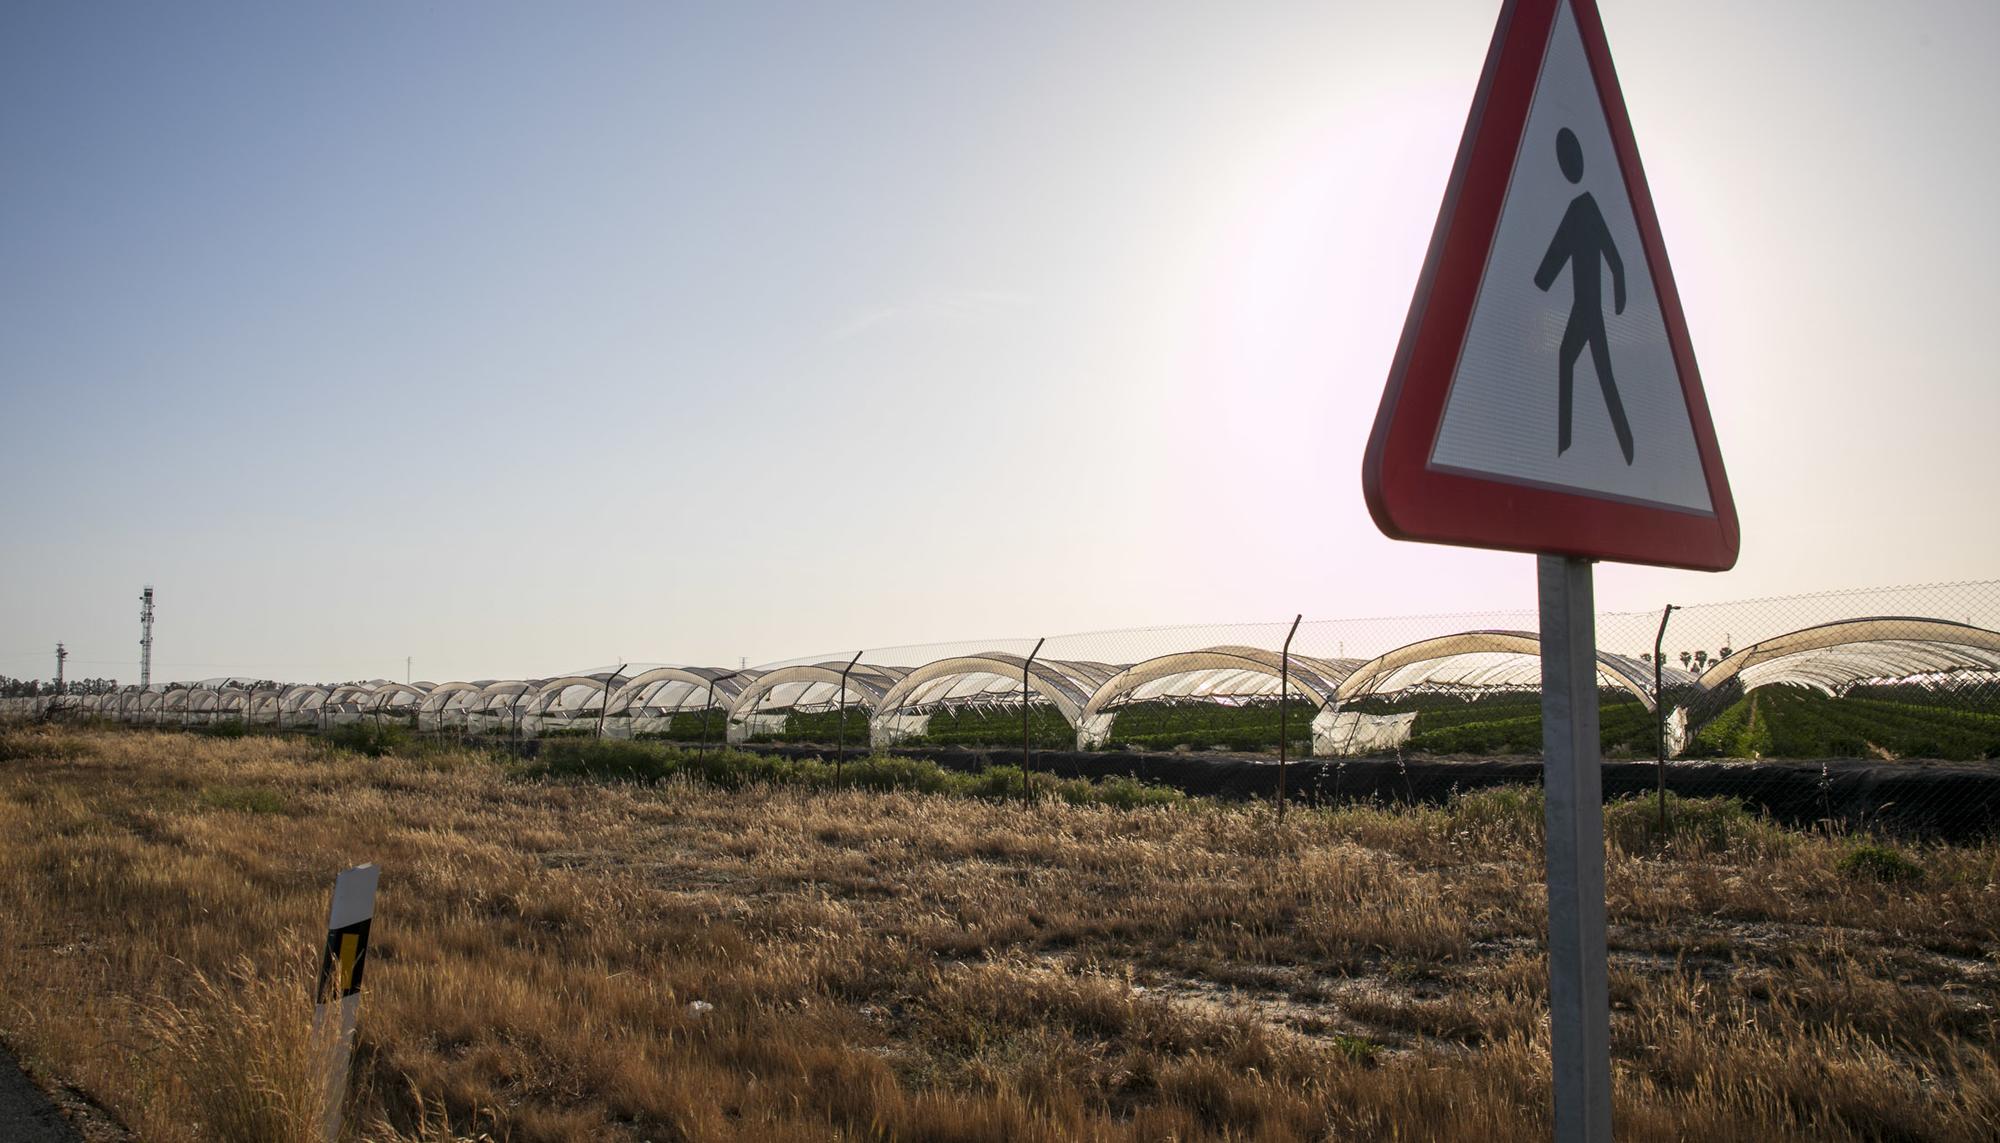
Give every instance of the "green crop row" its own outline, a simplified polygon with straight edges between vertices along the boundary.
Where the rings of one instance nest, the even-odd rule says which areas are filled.
[[[1833,697],[1804,687],[1776,685],[1760,688],[1722,712],[1699,730],[1689,751],[1690,755],[1733,757],[1872,757],[1885,753],[1899,757],[1923,757],[1962,760],[2000,758],[2000,722],[1989,714],[1877,698]]]
[[[1413,750],[1444,754],[1539,754],[1543,746],[1539,699],[1531,703],[1512,701],[1488,708],[1494,717],[1467,719],[1458,711],[1425,711],[1418,714],[1409,746]],[[1627,697],[1600,701],[1600,744],[1605,753],[1650,754],[1656,749],[1657,727],[1652,713],[1636,700]],[[1480,708],[1485,700],[1467,705]]]

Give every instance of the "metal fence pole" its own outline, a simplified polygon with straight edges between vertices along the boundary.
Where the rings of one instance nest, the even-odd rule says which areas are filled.
[[[1276,814],[1280,823],[1283,819],[1286,799],[1286,777],[1288,757],[1288,731],[1287,704],[1289,665],[1289,649],[1302,618],[1301,613],[1296,616],[1281,649],[1281,685],[1279,697],[1279,726],[1280,732]]]
[[[601,740],[604,735],[605,720],[612,694],[612,686],[622,674],[628,664],[621,663],[604,685],[602,699],[596,725],[596,737]]]
[[[510,714],[512,723],[511,736],[514,755],[519,758],[522,750],[520,701],[526,692],[526,687],[523,683],[523,689],[515,694],[510,705]]]
[[[1046,640],[1042,636],[1024,661],[1023,670],[1023,723],[1022,754],[1023,796],[1025,802],[1030,796],[1029,778],[1030,760],[1030,724],[1031,702],[1030,676],[1032,666]]]
[[[702,727],[700,748],[698,752],[705,753],[708,743],[708,731],[710,710],[712,709],[716,686],[721,681],[725,681],[732,678],[741,673],[740,671],[733,671],[710,678],[707,700],[702,713]]]
[[[836,764],[836,783],[840,780],[844,763],[845,745],[845,717],[847,694],[847,682],[849,674],[864,652],[859,650],[841,673],[839,700],[838,731],[838,750]]]
[[[1655,681],[1654,693],[1656,721],[1658,828],[1660,836],[1664,841],[1668,826],[1665,779],[1666,775],[1665,726],[1667,714],[1663,696],[1663,639],[1671,615],[1678,607],[1669,603],[1664,609],[1656,636],[1654,655]]]
[[[705,754],[708,744],[710,713],[712,709],[716,683],[716,679],[711,679],[706,700],[702,712],[702,725],[698,753]],[[671,715],[669,731],[671,731]]]
[[[717,679],[711,678],[709,682],[708,692],[702,712],[702,725],[698,753],[705,754],[708,744],[709,724]],[[670,719],[669,732],[671,733],[671,715]]]

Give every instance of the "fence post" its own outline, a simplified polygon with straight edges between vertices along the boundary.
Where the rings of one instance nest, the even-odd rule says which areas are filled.
[[[1662,693],[1662,666],[1664,634],[1671,614],[1679,608],[1669,603],[1664,609],[1656,636],[1654,655],[1655,679],[1654,689],[1656,724],[1658,828],[1660,836],[1664,842],[1668,826],[1665,781],[1666,770],[1665,731],[1666,710]]]
[[[836,784],[840,781],[844,763],[845,743],[845,718],[847,691],[847,682],[849,674],[865,651],[858,651],[841,673],[838,713],[838,750],[836,762]]]
[[[603,695],[596,726],[596,737],[600,740],[604,737],[605,718],[612,695],[611,684],[616,682],[628,664],[621,663],[604,685]]]
[[[526,692],[527,683],[523,682],[521,691],[516,692],[510,704],[511,728],[511,736],[514,755],[520,757],[522,745],[520,713],[519,708],[521,699]]]
[[[710,678],[707,699],[702,711],[702,727],[699,753],[705,753],[708,743],[709,714],[712,708],[716,685],[720,682],[735,677],[741,671],[732,671]],[[668,732],[671,732],[671,720]]]
[[[705,754],[708,744],[709,724],[717,679],[710,678],[707,696],[702,712],[702,724],[700,740],[698,746],[698,753]],[[671,714],[669,731],[671,735]]]
[[[702,725],[700,747],[698,753],[705,753],[708,743],[708,730],[716,685],[719,680],[712,678],[709,685],[707,698],[702,711]]]
[[[1031,699],[1030,676],[1032,665],[1047,638],[1042,636],[1024,661],[1023,670],[1023,730],[1022,753],[1023,791],[1024,802],[1030,798],[1031,792],[1029,783],[1030,759],[1030,723]]]
[[[1276,814],[1278,821],[1282,822],[1285,811],[1286,789],[1286,776],[1288,757],[1288,736],[1287,701],[1289,666],[1289,649],[1302,618],[1302,613],[1296,615],[1281,650],[1281,685],[1279,697],[1279,723],[1280,735]]]

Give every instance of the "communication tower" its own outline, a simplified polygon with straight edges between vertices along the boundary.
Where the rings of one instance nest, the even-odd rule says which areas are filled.
[[[56,646],[56,674],[54,682],[54,692],[58,695],[65,693],[65,667],[67,652],[63,643],[59,642]]]
[[[146,585],[143,590],[142,599],[141,621],[142,625],[140,676],[140,684],[142,691],[150,685],[150,664],[153,639],[152,630],[154,618],[154,588],[150,585]]]

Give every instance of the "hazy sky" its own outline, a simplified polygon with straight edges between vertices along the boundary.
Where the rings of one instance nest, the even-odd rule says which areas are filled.
[[[146,581],[160,590],[156,679],[239,673],[291,678],[400,677],[406,654],[427,679],[545,673],[624,658],[735,663],[858,646],[1168,623],[1531,607],[1533,559],[1386,541],[1360,497],[1359,462],[1496,15],[1496,0],[1417,3],[82,4],[12,0],[0,20],[0,674],[47,676],[55,640],[72,647],[72,673],[136,679],[137,594]],[[2000,310],[1998,4],[1601,2],[1732,480],[1745,538],[1739,568],[1722,576],[1605,566],[1599,602],[1613,608],[2000,575],[1991,466],[2000,400],[1987,334]]]

